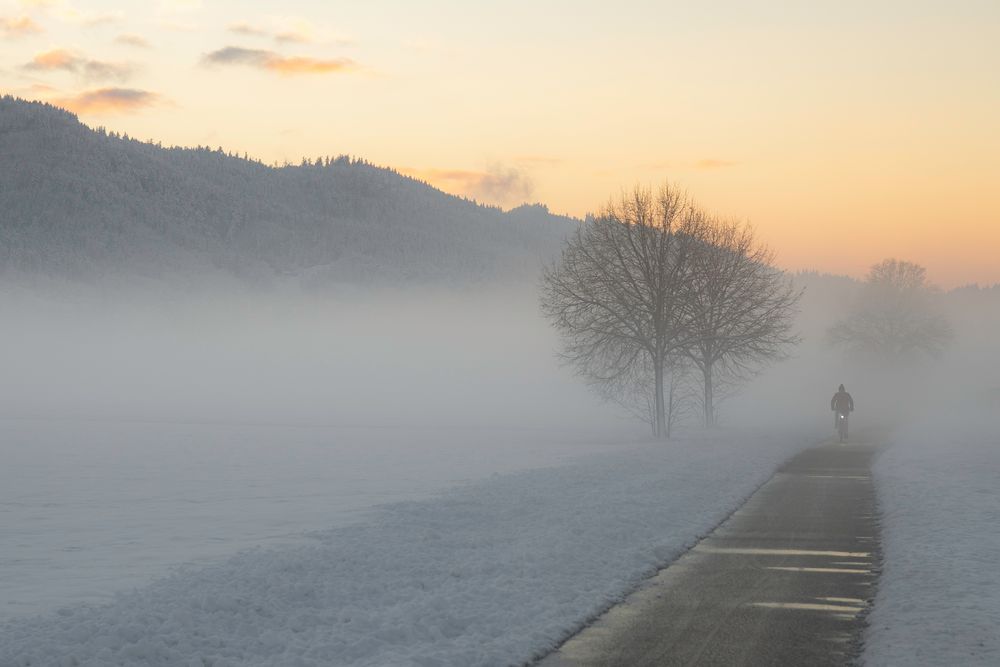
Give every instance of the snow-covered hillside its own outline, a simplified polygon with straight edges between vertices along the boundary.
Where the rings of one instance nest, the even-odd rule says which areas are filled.
[[[452,196],[393,171],[343,157],[277,168],[206,147],[194,149],[167,148],[84,127],[73,114],[50,106],[6,97],[0,99],[0,270],[93,281],[121,274],[165,283],[207,275],[257,284],[291,279],[309,288],[338,284],[395,284],[415,281],[451,284],[519,276],[532,280],[542,262],[554,256],[574,222],[551,214],[542,206],[525,206],[506,212]]]

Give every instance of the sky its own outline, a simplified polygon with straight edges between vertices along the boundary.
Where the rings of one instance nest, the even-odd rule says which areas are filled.
[[[63,0],[0,0],[0,92],[51,102],[75,111],[85,123],[168,145],[208,145],[278,163],[346,153],[413,175],[448,191],[506,207],[542,201],[554,212],[583,216],[624,188],[669,180],[718,215],[750,221],[782,267],[862,276],[870,265],[889,256],[919,262],[939,286],[1000,283],[1000,2],[993,0],[678,2],[671,1],[425,0],[238,2],[234,0],[166,0],[143,2]]]

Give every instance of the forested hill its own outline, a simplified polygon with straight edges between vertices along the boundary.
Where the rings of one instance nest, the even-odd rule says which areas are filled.
[[[572,229],[573,220],[549,214],[543,206],[526,206],[507,212],[455,197],[393,171],[346,158],[278,168],[208,149],[165,148],[86,127],[73,114],[47,105],[6,97],[0,99],[0,273],[28,275],[41,274],[82,281],[119,276],[168,281],[175,277],[222,275],[255,284],[289,279],[310,288],[339,283],[363,284],[488,282],[516,276],[533,278],[542,262],[557,255],[562,238]]]

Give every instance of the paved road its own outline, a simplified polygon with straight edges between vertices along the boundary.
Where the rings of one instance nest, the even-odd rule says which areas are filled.
[[[877,531],[870,466],[876,451],[870,443],[832,444],[805,451],[788,462],[729,519],[685,555],[556,651],[539,662],[539,667],[681,665],[844,665],[855,656],[864,612],[873,595],[877,554]]]

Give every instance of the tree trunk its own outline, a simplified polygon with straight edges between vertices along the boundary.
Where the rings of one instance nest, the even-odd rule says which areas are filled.
[[[712,428],[715,424],[714,401],[714,397],[712,365],[707,363],[703,368],[704,384],[704,408],[705,424],[706,428]]]
[[[671,437],[673,422],[675,414],[675,387],[674,376],[671,374],[666,410],[666,438],[669,439]]]
[[[665,418],[664,397],[663,364],[657,357],[654,361],[655,389],[655,422],[656,420],[655,433],[657,438],[662,438],[666,436],[666,422]]]

